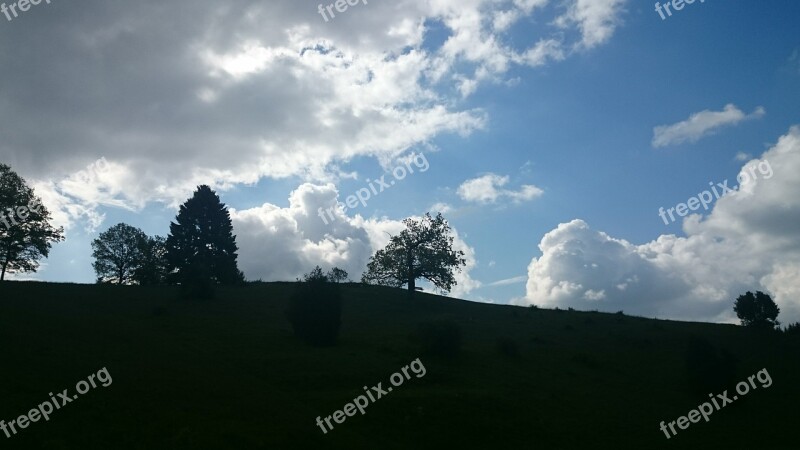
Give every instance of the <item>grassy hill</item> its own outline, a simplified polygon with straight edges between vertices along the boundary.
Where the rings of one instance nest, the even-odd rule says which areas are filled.
[[[283,312],[292,289],[291,283],[261,283],[220,290],[215,301],[180,301],[174,287],[132,287],[0,282],[0,417],[7,423],[66,388],[73,394],[77,382],[105,367],[114,381],[108,388],[98,387],[8,439],[0,431],[0,447],[32,449],[380,449],[435,448],[647,449],[670,448],[784,449],[800,448],[794,429],[800,377],[799,343],[779,334],[755,334],[738,326],[653,320],[613,314],[545,310],[473,303],[423,294],[410,301],[402,290],[346,285],[341,340],[336,348],[309,348],[295,339]],[[689,393],[686,354],[690,336],[700,336],[737,358],[736,382],[767,368],[773,385],[755,390],[667,441],[659,422],[677,420],[705,400]],[[363,392],[363,386],[389,385],[389,376],[419,357],[427,370],[423,378],[414,377],[325,435],[316,424],[316,417],[331,415]],[[409,337],[420,323],[436,319],[452,320],[462,327],[463,352],[454,359],[422,355],[417,343]],[[498,351],[498,339],[515,342],[520,355]],[[721,381],[716,393],[734,388]]]

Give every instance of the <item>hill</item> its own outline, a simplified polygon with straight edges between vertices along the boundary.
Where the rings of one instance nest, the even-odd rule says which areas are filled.
[[[222,288],[214,301],[179,301],[176,288],[0,282],[0,340],[3,344],[0,375],[0,417],[6,424],[67,388],[73,394],[77,383],[105,367],[113,382],[107,387],[98,386],[9,438],[0,432],[1,447],[32,449],[373,449],[442,448],[643,449],[672,448],[783,449],[799,447],[793,430],[800,369],[797,356],[800,344],[779,333],[755,334],[738,326],[657,320],[593,312],[558,311],[474,303],[424,294],[408,300],[405,291],[346,284],[342,331],[338,347],[312,349],[295,340],[284,314],[292,283],[254,283],[242,288]],[[686,363],[692,337],[708,341],[715,349],[727,351],[737,360],[734,384],[766,368],[773,383],[768,388],[756,381],[757,388],[668,440],[659,427],[660,421],[673,422],[709,398],[691,394],[688,381],[697,368]],[[426,375],[414,376],[326,434],[318,426],[315,418],[329,416],[381,381],[387,388],[390,376],[419,357]],[[450,359],[421,354],[418,343],[410,337],[422,322],[442,319],[459,324],[464,342],[460,356]],[[722,379],[714,393],[736,392]]]

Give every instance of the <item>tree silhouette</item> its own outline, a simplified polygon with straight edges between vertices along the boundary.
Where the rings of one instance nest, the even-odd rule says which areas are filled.
[[[128,284],[133,281],[134,274],[141,268],[145,260],[145,252],[147,251],[148,237],[142,230],[124,223],[121,223],[113,226],[101,234],[91,244],[93,251],[92,256],[96,261],[92,264],[97,276],[97,283],[107,283]]]
[[[41,199],[35,196],[33,189],[27,186],[26,182],[7,165],[0,163],[0,281],[5,280],[5,273],[15,273],[36,272],[39,266],[39,259],[48,257],[52,244],[64,240],[62,227],[55,228],[50,224],[51,214],[41,203]]]
[[[142,285],[155,285],[165,283],[167,276],[166,247],[166,239],[161,236],[148,237],[143,244],[143,258],[139,267],[134,271],[133,280]]]
[[[347,280],[349,275],[346,271],[337,267],[332,268],[326,275],[326,277],[330,282],[339,283],[343,282]]]
[[[742,325],[755,328],[759,328],[774,329],[780,323],[776,320],[780,310],[777,305],[768,294],[758,291],[754,294],[748,291],[747,293],[738,297],[734,305],[734,310],[741,321]]]
[[[403,221],[407,228],[398,235],[391,237],[390,242],[385,248],[376,252],[369,262],[367,271],[362,275],[362,282],[397,287],[407,284],[409,292],[416,291],[416,279],[425,278],[443,291],[448,292],[456,282],[454,278],[454,271],[461,271],[461,267],[466,265],[463,251],[454,251],[452,247],[454,238],[447,222],[440,212],[434,219],[427,213],[420,221],[410,218]]]
[[[216,193],[203,184],[194,193],[181,207],[175,221],[170,224],[170,233],[166,241],[166,256],[167,266],[170,273],[170,281],[183,284],[235,284],[244,280],[244,276],[237,266],[237,247],[229,212]]]

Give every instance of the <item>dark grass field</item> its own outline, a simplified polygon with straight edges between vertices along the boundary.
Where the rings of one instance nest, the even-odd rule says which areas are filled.
[[[52,414],[49,422],[35,422],[9,439],[0,433],[0,448],[39,449],[422,449],[446,448],[637,449],[800,449],[796,428],[800,373],[800,343],[780,334],[755,334],[738,326],[664,321],[600,313],[544,310],[472,303],[423,294],[409,300],[403,290],[346,285],[341,341],[336,348],[310,348],[295,340],[284,314],[291,283],[265,283],[220,290],[215,300],[197,301],[179,300],[177,289],[0,282],[0,417],[8,423],[64,389],[74,393],[76,383],[105,367],[114,381],[108,388],[95,388]],[[675,420],[705,401],[689,393],[685,352],[691,335],[703,337],[738,358],[737,382],[766,367],[774,383],[768,388],[759,388],[667,441],[658,423]],[[363,392],[363,386],[388,385],[389,376],[419,357],[428,372],[421,378],[414,377],[325,435],[316,424],[316,416],[329,416]],[[464,341],[462,354],[452,360],[423,355],[410,337],[420,322],[443,318],[460,323]],[[517,357],[498,351],[497,340],[514,340],[520,352]],[[720,385],[714,393],[733,392],[733,386]]]

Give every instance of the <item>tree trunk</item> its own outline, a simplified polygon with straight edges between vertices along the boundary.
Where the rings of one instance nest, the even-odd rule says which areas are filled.
[[[413,251],[407,250],[406,258],[407,262],[407,266],[408,286],[409,295],[413,295],[414,291],[416,290],[415,279],[415,274],[413,268],[413,260],[414,262]]]

